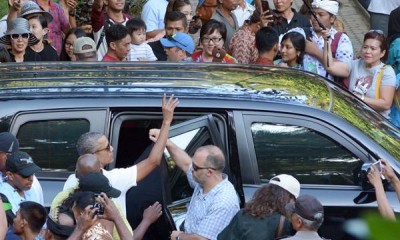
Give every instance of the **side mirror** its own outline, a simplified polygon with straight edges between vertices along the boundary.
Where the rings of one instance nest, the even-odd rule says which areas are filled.
[[[357,197],[353,199],[353,202],[356,204],[365,204],[374,202],[378,199],[376,199],[376,195],[374,190],[370,190],[372,191],[364,191],[360,193]]]

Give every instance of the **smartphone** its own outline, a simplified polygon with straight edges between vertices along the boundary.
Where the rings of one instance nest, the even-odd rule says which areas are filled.
[[[377,161],[373,163],[372,163],[368,169],[368,171],[372,171],[372,166],[375,166],[380,174],[382,171],[382,165],[381,161]]]
[[[92,207],[95,208],[99,209],[96,211],[96,215],[103,215],[104,213],[104,206],[102,204],[95,201],[93,205]],[[102,197],[98,194],[94,194],[94,197],[96,201],[97,196],[98,197]]]
[[[269,2],[265,0],[262,0],[261,2],[262,10],[261,8],[262,12],[268,11],[266,10],[270,10],[269,6]]]

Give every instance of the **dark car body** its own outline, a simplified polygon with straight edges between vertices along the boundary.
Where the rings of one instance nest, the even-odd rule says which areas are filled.
[[[169,137],[192,155],[199,146],[211,144],[221,147],[227,159],[226,172],[237,190],[242,206],[262,184],[267,184],[270,178],[282,173],[291,174],[301,182],[301,194],[314,194],[325,206],[325,221],[321,231],[322,236],[334,239],[343,239],[342,224],[348,219],[357,217],[366,210],[376,207],[376,202],[356,201],[362,191],[373,192],[365,183],[361,173],[362,165],[383,158],[389,161],[395,171],[399,174],[400,144],[400,131],[379,114],[348,92],[331,82],[314,74],[286,68],[219,64],[159,63],[134,64],[130,63],[109,64],[101,63],[48,63],[44,65],[30,64],[21,64],[0,65],[0,131],[8,131],[16,135],[20,141],[21,150],[28,152],[43,170],[37,176],[44,190],[45,204],[49,205],[53,197],[62,190],[63,183],[74,170],[77,157],[75,146],[78,136],[88,131],[98,131],[108,136],[113,147],[115,160],[108,168],[130,166],[144,158],[151,142],[148,138],[148,130],[161,124],[161,97],[163,93],[175,94],[180,101]],[[192,192],[187,183],[185,176],[174,164],[167,152],[160,169],[133,189],[131,194],[139,194],[156,186],[163,186],[154,196],[167,205],[176,219],[184,212]],[[388,197],[396,212],[400,211],[396,193],[387,185]],[[133,204],[128,193],[127,200],[128,218]]]

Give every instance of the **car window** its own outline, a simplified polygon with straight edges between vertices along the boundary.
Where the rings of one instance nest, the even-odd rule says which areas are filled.
[[[76,149],[76,141],[82,134],[89,131],[90,125],[88,120],[84,119],[64,119],[60,120],[35,121],[24,123],[19,129],[17,136],[20,142],[20,150],[25,151],[32,157],[37,165],[41,167],[43,171],[49,170],[54,171],[74,171],[76,160],[78,156]]]
[[[252,122],[251,129],[261,182],[266,182],[275,175],[283,173],[289,174],[294,176],[303,184],[353,185],[357,185],[358,173],[363,162],[341,145],[327,136],[306,127],[284,124],[257,122]]]

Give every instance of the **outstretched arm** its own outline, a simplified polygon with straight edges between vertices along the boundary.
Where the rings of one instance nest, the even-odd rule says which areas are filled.
[[[381,174],[376,167],[377,166],[372,166],[372,167],[371,171],[367,175],[370,182],[373,186],[374,186],[377,199],[378,209],[381,215],[385,218],[395,220],[395,216],[392,208],[386,196],[383,185],[381,179]]]
[[[184,172],[186,173],[192,163],[192,159],[191,158],[187,153],[172,142],[168,139],[166,145],[168,151],[171,155],[171,157],[179,168]],[[156,142],[159,137],[160,133],[160,129],[151,129],[149,134],[149,138],[154,142]]]
[[[400,202],[400,181],[399,179],[390,165],[387,161],[388,160],[380,159],[381,163],[382,161],[383,169],[383,174],[385,177],[392,185],[397,193],[398,199]]]
[[[150,153],[148,158],[144,160],[137,164],[137,182],[141,181],[145,177],[160,164],[164,151],[168,137],[169,130],[173,117],[174,111],[179,102],[177,98],[174,98],[173,93],[167,101],[166,94],[164,94],[163,97],[162,104],[163,120],[162,125],[160,131],[159,137],[155,143]]]

